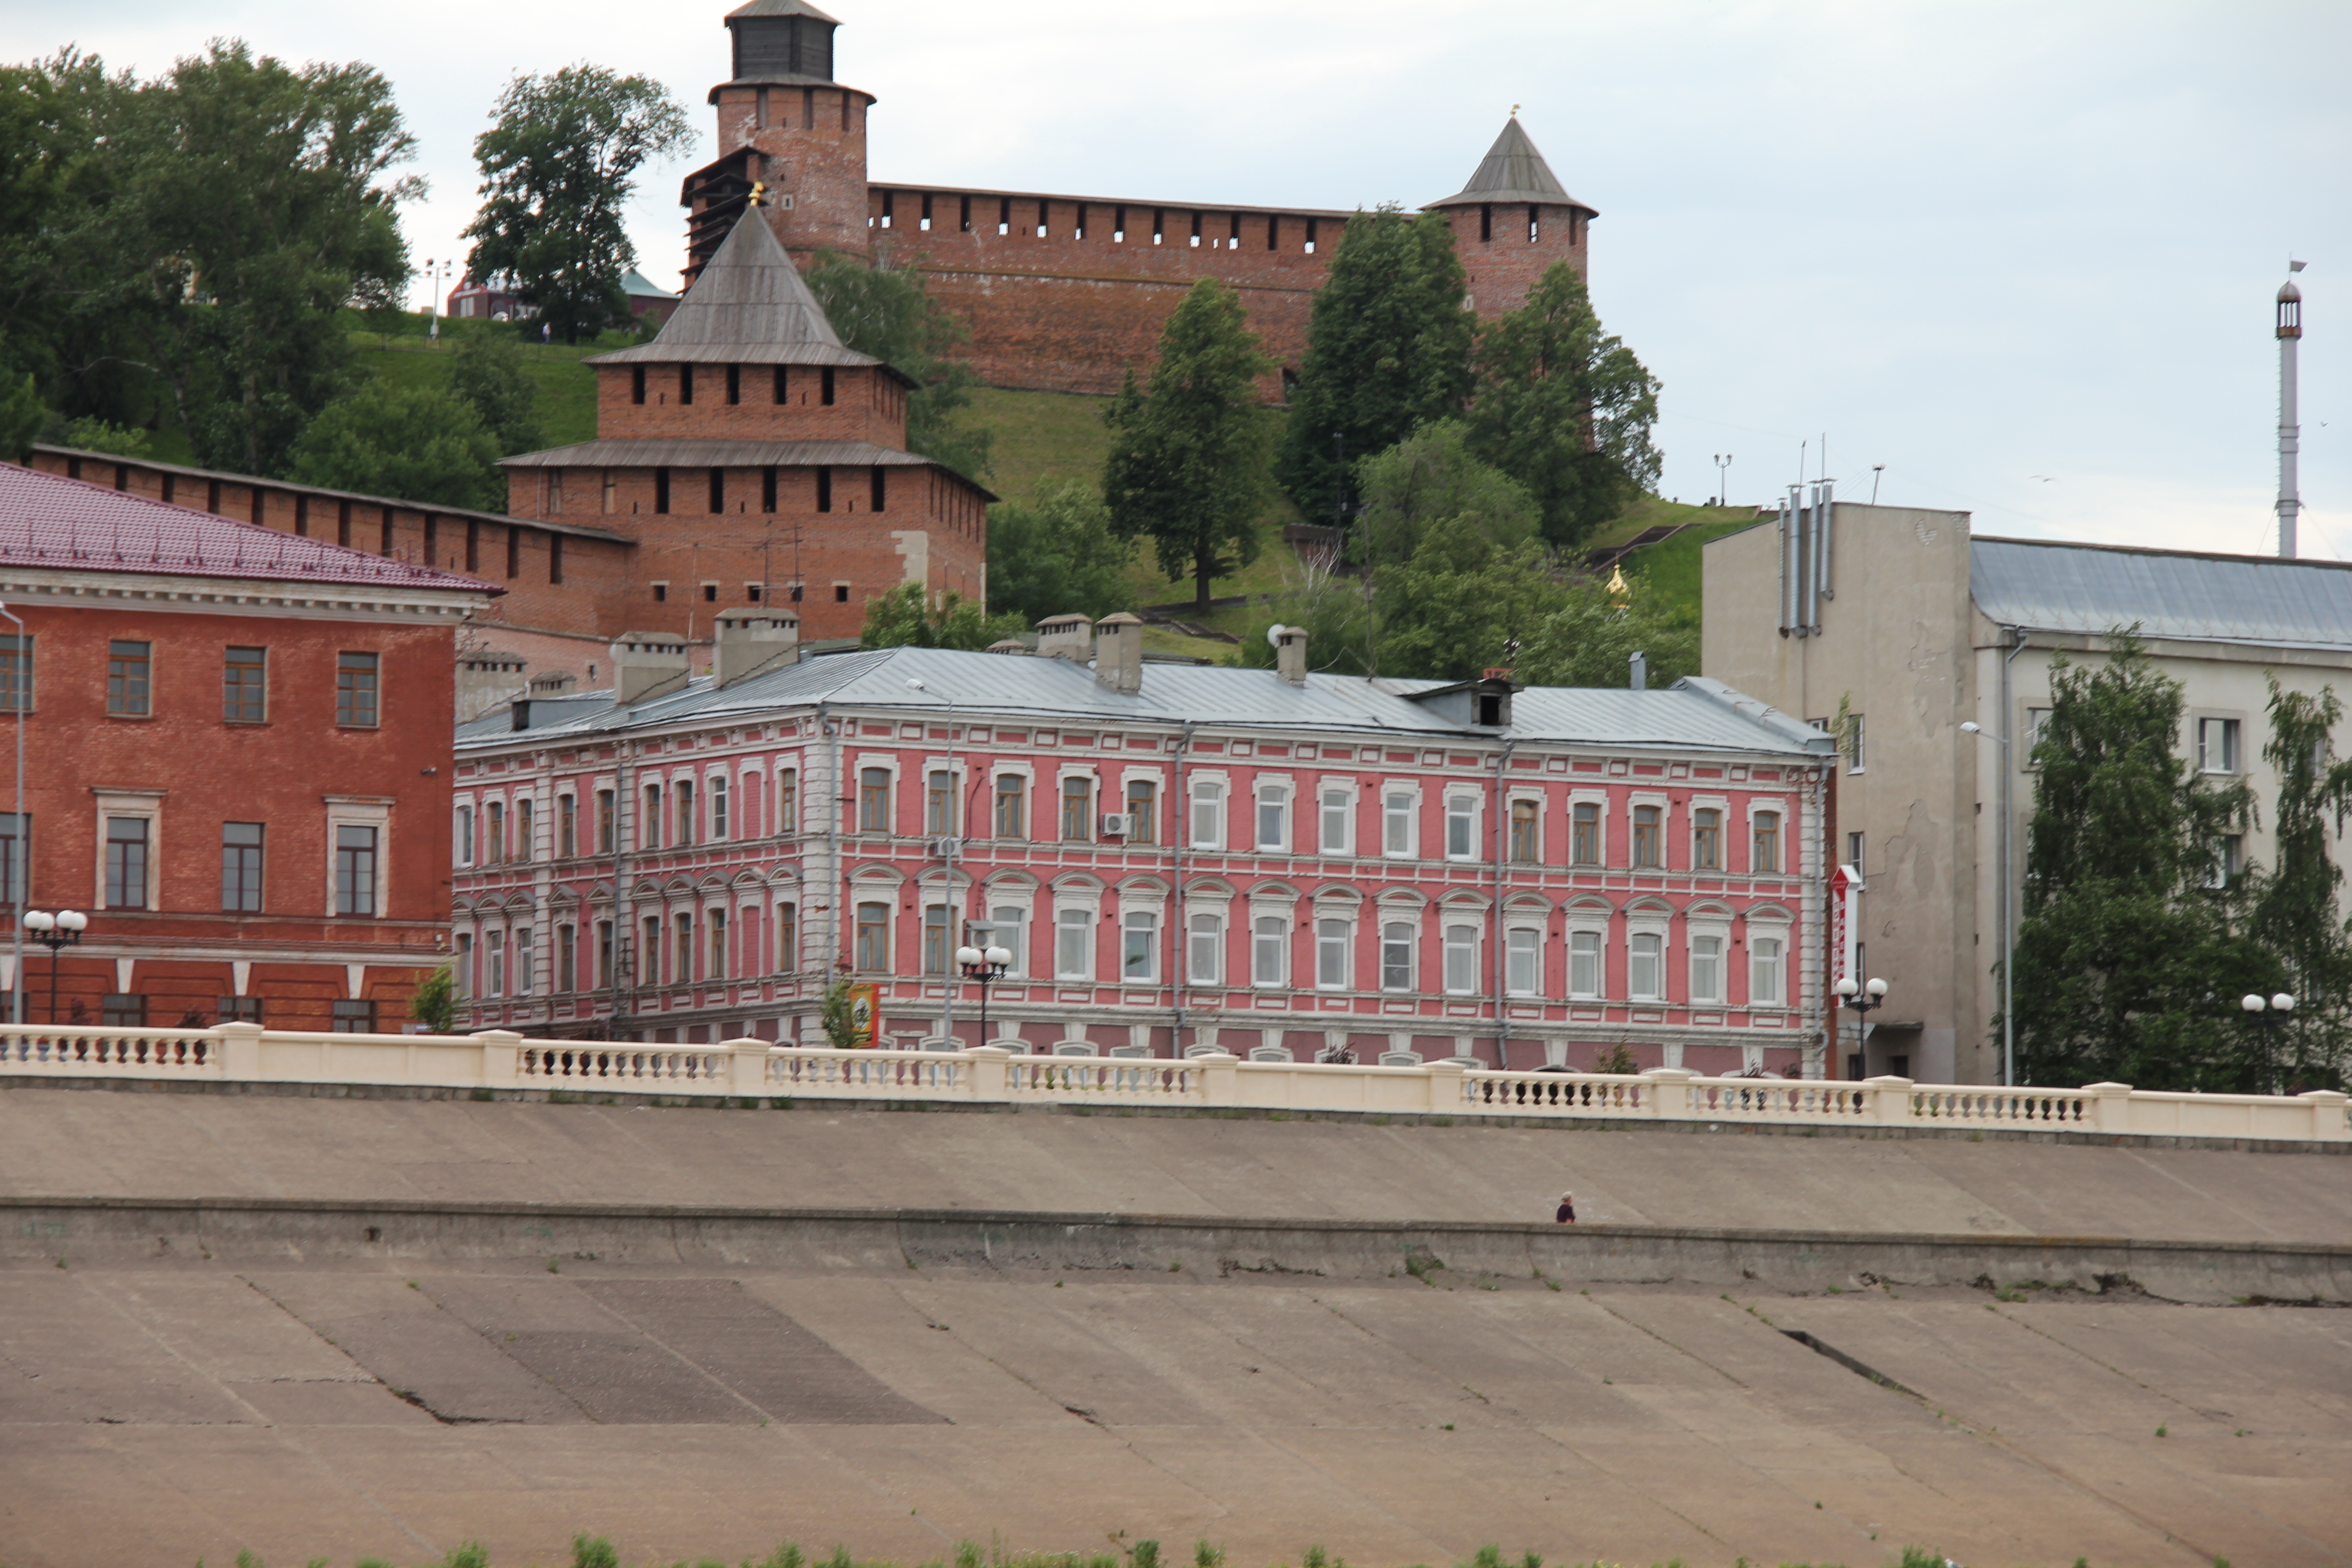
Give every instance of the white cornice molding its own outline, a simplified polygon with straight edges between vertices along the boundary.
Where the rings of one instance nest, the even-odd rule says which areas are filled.
[[[168,613],[226,614],[287,618],[330,618],[405,622],[468,620],[481,612],[485,595],[422,587],[67,569],[34,569],[16,564],[0,564],[0,597],[22,605],[100,604]]]

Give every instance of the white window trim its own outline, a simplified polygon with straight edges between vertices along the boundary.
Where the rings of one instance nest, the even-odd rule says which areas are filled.
[[[1315,968],[1313,989],[1327,992],[1344,992],[1357,990],[1359,906],[1353,904],[1318,903],[1312,908],[1309,933],[1314,946]],[[1322,976],[1322,923],[1327,921],[1337,921],[1346,927],[1342,943],[1346,973],[1339,984],[1327,984]]]
[[[1425,802],[1421,781],[1410,780],[1385,780],[1377,785],[1379,795],[1381,858],[1392,860],[1414,860],[1419,858],[1419,832]],[[1402,851],[1390,851],[1387,841],[1388,796],[1392,794],[1403,794],[1410,797],[1411,805],[1407,816],[1407,846]]]
[[[1215,852],[1224,852],[1232,835],[1231,820],[1234,792],[1230,773],[1223,770],[1193,769],[1188,771],[1185,780],[1184,818],[1182,826],[1187,848]],[[1202,840],[1195,832],[1195,793],[1202,784],[1214,785],[1218,791],[1216,812],[1218,831],[1213,841]]]
[[[95,821],[97,843],[91,910],[106,910],[106,820],[111,817],[136,818],[147,822],[146,879],[142,910],[157,910],[162,854],[161,816],[165,789],[93,790],[96,805]],[[329,911],[332,910],[331,859]]]
[[[1569,968],[1563,984],[1567,997],[1575,1001],[1595,1001],[1607,999],[1607,964],[1615,910],[1608,908],[1583,904],[1570,904],[1564,911],[1564,940],[1568,944]],[[1598,937],[1596,988],[1589,994],[1576,992],[1573,984],[1574,937],[1580,932]]]
[[[1250,903],[1246,933],[1247,944],[1249,985],[1255,989],[1277,989],[1289,987],[1294,966],[1295,904],[1277,908],[1253,899]],[[1276,920],[1281,923],[1279,975],[1272,978],[1261,977],[1257,963],[1257,944],[1262,933],[1257,929],[1260,920]]]
[[[1316,854],[1325,857],[1355,858],[1358,835],[1358,816],[1361,797],[1359,781],[1351,775],[1320,776],[1313,784],[1316,840]],[[1340,808],[1344,827],[1344,843],[1338,847],[1323,842],[1324,812],[1328,809],[1324,796],[1334,792],[1344,793],[1347,803]]]
[[[1483,814],[1486,794],[1457,784],[1449,784],[1444,789],[1441,802],[1442,808],[1439,827],[1441,838],[1441,858],[1455,864],[1476,862],[1486,858]],[[1457,804],[1468,805],[1470,821],[1468,837],[1470,847],[1466,853],[1456,855],[1450,848],[1450,826]]]
[[[1375,984],[1382,994],[1413,994],[1419,991],[1419,963],[1425,934],[1423,921],[1426,906],[1398,901],[1386,901],[1375,906]],[[1407,942],[1407,983],[1403,987],[1392,989],[1386,985],[1385,968],[1386,926],[1392,924],[1407,925],[1411,933]]]
[[[1628,962],[1626,968],[1626,999],[1629,1003],[1663,1005],[1671,993],[1671,971],[1675,948],[1672,937],[1673,911],[1669,910],[1634,909],[1626,910],[1624,920]],[[1640,996],[1633,994],[1632,967],[1633,940],[1636,935],[1654,935],[1660,940],[1657,974],[1658,991],[1654,996]]]
[[[1509,864],[1548,865],[1549,795],[1539,784],[1513,784],[1507,786],[1505,808],[1505,858]],[[1532,802],[1535,805],[1535,855],[1533,860],[1525,862],[1510,860],[1509,827],[1512,809],[1520,802]]]
[[[1260,773],[1253,779],[1250,792],[1252,851],[1260,854],[1298,854],[1297,792],[1292,775]],[[1279,845],[1269,845],[1259,839],[1259,814],[1269,803],[1280,805],[1285,838]]]
[[[1504,984],[1507,996],[1538,997],[1547,994],[1545,982],[1548,962],[1549,910],[1538,909],[1511,909],[1507,907],[1504,918]],[[1514,989],[1509,983],[1509,966],[1513,934],[1530,931],[1535,937],[1533,986],[1527,989]]]
[[[323,870],[324,891],[322,908],[331,918],[334,916],[336,883],[335,861],[338,829],[344,826],[363,826],[376,828],[375,879],[373,901],[375,913],[368,918],[381,920],[388,918],[388,879],[393,850],[389,832],[392,801],[383,798],[327,795],[322,797],[326,807],[326,842]]]
[[[1101,888],[1082,886],[1053,888],[1051,924],[1054,943],[1051,963],[1051,977],[1055,982],[1092,983],[1099,967],[1099,936],[1097,929],[1103,918]],[[1062,973],[1060,940],[1065,912],[1084,912],[1087,916],[1086,971],[1083,976]],[[1056,802],[1056,827],[1058,831],[1058,796]]]
[[[1735,818],[1729,796],[1714,795],[1694,795],[1688,799],[1684,833],[1687,860],[1693,875],[1727,875],[1731,847],[1728,841]],[[1709,809],[1718,811],[1717,866],[1711,871],[1703,871],[1697,866],[1696,850],[1696,816],[1699,811]]]
[[[884,768],[888,773],[888,795],[886,805],[886,826],[880,832],[883,837],[896,837],[898,825],[897,800],[902,779],[902,757],[896,752],[860,753],[846,764],[849,793],[850,833],[862,834],[875,832],[863,826],[863,773],[869,768]]]
[[[1483,911],[1475,913],[1462,906],[1445,906],[1439,910],[1438,932],[1441,990],[1446,995],[1475,995],[1481,993],[1480,979],[1484,936]],[[1450,928],[1466,928],[1471,933],[1468,984],[1465,987],[1445,986],[1447,960],[1452,947],[1447,934]]]
[[[1157,985],[1161,982],[1161,948],[1165,936],[1165,918],[1168,906],[1164,895],[1120,893],[1117,916],[1118,979],[1121,984]],[[1126,947],[1130,915],[1143,914],[1150,918],[1151,940],[1147,949],[1149,958],[1148,973],[1139,977],[1128,975],[1126,966]]]
[[[1739,874],[1748,876],[1792,877],[1797,874],[1790,870],[1794,816],[1790,800],[1779,795],[1750,795],[1745,802],[1744,819],[1746,833],[1742,845],[1743,858],[1749,862],[1747,869]],[[1777,814],[1779,820],[1780,859],[1782,868],[1777,871],[1759,872],[1753,867],[1753,848],[1756,816],[1766,813]]]
[[[1231,935],[1230,900],[1193,900],[1189,898],[1183,902],[1184,983],[1191,987],[1221,988],[1226,984]],[[1192,920],[1205,916],[1214,918],[1218,923],[1214,938],[1215,973],[1213,977],[1203,978],[1195,973],[1192,961]]]
[[[1627,814],[1626,858],[1622,869],[1665,873],[1672,865],[1671,842],[1675,831],[1674,812],[1671,795],[1663,791],[1644,791],[1628,792],[1626,798]],[[1658,836],[1659,862],[1655,868],[1636,866],[1634,859],[1635,811],[1642,806],[1656,806],[1660,811]]]
[[[1729,993],[1729,967],[1737,952],[1731,939],[1732,918],[1727,914],[1698,913],[1685,915],[1685,964],[1686,997],[1691,1006],[1721,1006],[1727,1004]],[[1717,988],[1713,996],[1701,996],[1695,983],[1698,939],[1712,937],[1718,940]]]
[[[1752,916],[1744,919],[1745,941],[1740,950],[1745,1005],[1752,1010],[1784,1011],[1791,1009],[1789,965],[1793,922],[1778,919],[1759,919]],[[1759,938],[1780,941],[1781,948],[1777,973],[1781,999],[1759,1003],[1753,995],[1754,944]]]
[[[1564,862],[1570,870],[1607,868],[1610,864],[1607,858],[1613,799],[1608,792],[1599,788],[1577,786],[1569,791],[1563,820],[1563,831],[1570,836],[1564,852],[1570,858]],[[1574,845],[1573,839],[1576,806],[1591,805],[1598,806],[1599,858],[1591,863],[1573,861]]]
[[[924,757],[922,762],[919,783],[923,804],[922,831],[925,837],[934,836],[929,825],[929,775],[936,771],[948,771],[950,775],[950,788],[954,793],[953,814],[958,830],[954,836],[960,839],[972,837],[970,805],[971,769],[967,758],[940,755]],[[988,805],[992,827],[993,801],[992,788]]]

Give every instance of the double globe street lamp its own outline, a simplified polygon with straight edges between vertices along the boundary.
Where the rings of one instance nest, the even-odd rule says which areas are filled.
[[[1837,981],[1834,990],[1843,1005],[1857,1013],[1857,1044],[1865,1049],[1867,1014],[1883,1005],[1889,987],[1884,979],[1874,977],[1864,983],[1849,976]]]
[[[51,957],[49,1022],[54,1026],[58,1020],[58,953],[64,946],[79,944],[89,922],[88,915],[77,910],[66,910],[55,912],[36,910],[25,911],[21,922],[25,933],[49,950]]]
[[[2242,1007],[2260,1030],[2263,1045],[2265,1092],[2275,1095],[2278,1091],[2274,1062],[2273,1040],[2276,1028],[2290,1017],[2296,1005],[2296,997],[2281,991],[2267,998],[2258,994],[2248,994],[2242,998]]]
[[[967,945],[958,948],[955,956],[960,972],[964,978],[978,984],[981,991],[980,1015],[982,1044],[988,1044],[987,1019],[988,987],[1004,977],[1012,963],[1012,955],[1008,949],[994,944],[983,949]]]

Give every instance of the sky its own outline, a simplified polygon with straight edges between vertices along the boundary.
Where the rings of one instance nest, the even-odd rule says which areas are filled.
[[[1804,3],[1801,0],[1202,0],[1152,6],[1055,0],[832,0],[839,79],[875,93],[869,164],[877,180],[1076,193],[1148,201],[1328,207],[1433,200],[1460,188],[1513,107],[1566,187],[1593,208],[1591,285],[1603,320],[1662,381],[1663,494],[1695,502],[1724,482],[1732,503],[1758,503],[1825,470],[1846,498],[1970,510],[1977,532],[2259,553],[2273,549],[2278,363],[2271,306],[2290,255],[2308,262],[2302,384],[2303,554],[2352,560],[2352,5],[2329,3]],[[696,149],[642,179],[629,226],[644,272],[670,285],[684,257],[677,179],[714,153],[706,91],[729,73],[723,1],[509,0],[495,7],[425,0],[388,8],[277,0],[116,0],[90,14],[4,0],[0,58],[24,59],[71,43],[145,76],[224,36],[291,60],[365,60],[394,83],[431,192],[404,215],[416,259],[455,256],[477,200],[470,144],[508,79],[586,59],[664,82],[703,132]]]

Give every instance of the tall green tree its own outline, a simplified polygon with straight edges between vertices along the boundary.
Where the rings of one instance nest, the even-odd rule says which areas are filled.
[[[983,427],[967,427],[958,419],[981,383],[977,373],[954,353],[971,340],[968,324],[931,299],[919,271],[887,265],[887,256],[872,267],[836,253],[822,253],[804,278],[845,345],[884,361],[919,383],[907,404],[907,449],[945,464],[977,480],[988,476],[993,433]]]
[[[933,606],[922,584],[908,582],[867,601],[859,646],[863,648],[902,647],[933,647],[975,651],[983,650],[998,641],[1017,637],[1028,627],[1018,616],[990,616],[980,603],[949,592]]]
[[[1384,562],[1410,560],[1431,524],[1440,520],[1465,515],[1475,518],[1483,534],[1493,543],[1509,549],[1535,539],[1540,521],[1537,504],[1526,487],[1474,450],[1465,421],[1449,417],[1425,424],[1386,449],[1367,456],[1355,465],[1354,482],[1362,502],[1351,550],[1358,562],[1376,572]]]
[[[1378,671],[1384,675],[1458,680],[1476,677],[1484,668],[1515,664],[1510,645],[1523,640],[1559,608],[1565,595],[1550,575],[1549,559],[1534,543],[1497,544],[1477,518],[1466,513],[1439,520],[1426,531],[1410,560],[1383,571],[1374,599],[1379,620]]]
[[[300,482],[426,503],[503,512],[508,485],[495,464],[502,453],[470,404],[448,391],[432,387],[404,387],[374,378],[321,412],[305,430],[292,450],[289,476]]]
[[[2238,1008],[2242,994],[2276,989],[2282,970],[2244,929],[2245,878],[2223,879],[2218,857],[2223,836],[2252,822],[2252,793],[2242,780],[2213,787],[2178,754],[2184,691],[2153,664],[2135,632],[2110,633],[2108,658],[2094,667],[2053,660],[2052,707],[2032,754],[2036,769],[2014,989],[2020,1075],[2028,1083],[2071,1086],[2104,1079],[2155,1089],[2250,1090],[2258,1087],[2260,1052]]]
[[[494,125],[474,142],[484,203],[464,237],[476,241],[467,263],[472,278],[502,279],[567,344],[631,319],[621,279],[636,257],[623,226],[635,173],[646,161],[685,150],[697,139],[685,112],[658,82],[583,62],[546,75],[519,75],[509,82],[493,109]]]
[[[1478,333],[1470,426],[1474,446],[1483,457],[1527,488],[1540,507],[1543,537],[1557,547],[1576,545],[1656,485],[1662,458],[1650,436],[1657,415],[1658,384],[1621,340],[1604,331],[1580,273],[1565,261],[1548,268],[1521,307],[1485,325]]]
[[[1199,606],[1208,606],[1213,580],[1255,559],[1270,434],[1267,416],[1256,404],[1255,383],[1272,365],[1248,329],[1239,294],[1219,279],[1203,277],[1188,291],[1163,328],[1148,392],[1139,387],[1131,371],[1105,416],[1113,436],[1105,468],[1104,491],[1113,530],[1123,538],[1150,538],[1160,569],[1171,582],[1192,575]]]
[[[1326,280],[1312,299],[1307,344],[1278,460],[1278,480],[1305,517],[1319,522],[1354,506],[1353,464],[1403,439],[1418,424],[1460,415],[1468,395],[1475,318],[1465,304],[1466,281],[1448,224],[1434,211],[1409,216],[1391,205],[1358,214],[1346,225]]]
[[[449,389],[473,408],[505,456],[533,449],[544,444],[537,410],[536,389],[525,371],[522,346],[504,331],[467,333],[459,337],[449,357]]]
[[[2335,755],[2332,732],[2343,716],[2342,704],[2330,686],[2316,696],[2284,690],[2273,676],[2269,682],[2270,734],[2262,752],[2276,776],[2274,863],[2255,875],[2251,931],[2262,948],[2279,959],[2297,1004],[2291,1024],[2281,1029],[2280,1080],[2292,1092],[2309,1088],[2342,1088],[2352,1050],[2352,941],[2340,902],[2345,874],[2330,852],[2330,823],[2339,844],[2352,806],[2352,760]]]
[[[1623,688],[1629,681],[1631,655],[1644,654],[1647,684],[1663,689],[1685,676],[1700,673],[1700,627],[1695,616],[1659,610],[1645,584],[1635,578],[1631,595],[1622,599],[1588,579],[1564,588],[1560,603],[1526,635],[1516,664],[1519,679],[1532,685]]]
[[[1005,501],[990,508],[987,525],[988,607],[992,615],[1013,615],[1028,626],[1053,616],[1079,612],[1096,619],[1127,606],[1127,571],[1133,553],[1132,544],[1111,532],[1108,510],[1097,489],[1085,480],[1073,479],[1039,483],[1028,502]]]

